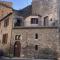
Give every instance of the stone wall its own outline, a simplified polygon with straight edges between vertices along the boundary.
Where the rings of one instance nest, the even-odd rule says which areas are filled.
[[[17,35],[21,35],[20,38],[19,42],[20,40],[22,50],[21,51],[21,56],[26,57],[33,58],[35,54],[33,53],[36,53],[37,55],[37,53],[40,49],[47,48],[51,48],[53,50],[58,52],[59,50],[59,36],[58,29],[57,28],[53,28],[49,27],[51,28],[47,27],[48,28],[44,27],[43,28],[39,27],[41,28],[34,28],[36,29],[32,28],[22,28],[18,29],[20,28],[14,29],[13,28],[12,35],[11,43],[13,46],[16,40],[15,39],[16,34]],[[35,51],[35,45],[38,45],[38,51]],[[35,39],[35,35],[37,32],[38,36],[38,39]],[[18,40],[17,39],[17,41],[18,41]]]
[[[4,52],[8,52],[8,51],[10,48],[10,44],[11,36],[12,24],[12,20],[13,16],[11,15],[8,17],[4,19],[9,19],[8,26],[6,27],[4,27],[4,22],[5,20],[0,21],[1,24],[0,29],[0,49],[4,51]],[[3,36],[4,34],[8,34],[7,43],[5,45],[3,42]]]
[[[2,18],[11,12],[12,12],[12,9],[8,8],[9,7],[12,7],[12,2],[2,1],[0,1],[0,20]],[[7,6],[7,7],[6,7],[6,6]]]
[[[57,13],[58,15],[57,11],[57,7],[58,9],[57,4],[57,0],[33,0],[32,3],[32,14],[35,14],[43,16],[41,17],[49,16],[49,18],[52,18],[54,20],[58,20],[58,16]]]

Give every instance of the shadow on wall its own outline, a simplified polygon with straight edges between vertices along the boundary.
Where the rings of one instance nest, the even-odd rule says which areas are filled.
[[[57,52],[53,50],[50,48],[41,48],[37,50],[34,50],[36,49],[32,46],[26,46],[28,47],[24,48],[24,53],[25,57],[29,58],[33,58],[32,57],[36,59],[52,59],[57,60]]]
[[[37,50],[35,50],[35,47],[32,45],[31,46],[26,46],[25,48],[23,48],[23,54],[24,54],[24,57],[23,58],[34,58],[34,59],[53,59],[53,60],[57,60],[58,57],[57,55],[57,52],[51,49],[51,48],[40,48],[40,49],[39,48]],[[12,50],[11,51],[9,50],[7,51],[8,53],[6,53],[4,54],[4,52],[2,50],[0,50],[0,58],[1,56],[6,56],[5,54],[9,54],[9,55],[12,54],[13,55],[13,51]],[[14,56],[11,56],[14,57]],[[9,53],[10,53],[10,54]]]
[[[50,48],[42,48],[44,49],[40,49],[38,54],[38,58],[49,59],[57,59],[57,52],[55,51]]]

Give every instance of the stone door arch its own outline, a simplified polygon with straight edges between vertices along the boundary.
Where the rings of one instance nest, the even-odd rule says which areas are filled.
[[[20,57],[21,50],[21,46],[20,41],[16,41],[14,45],[14,56],[16,57]]]

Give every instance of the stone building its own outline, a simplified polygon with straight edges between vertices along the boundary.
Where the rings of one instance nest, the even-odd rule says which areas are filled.
[[[0,43],[1,45],[0,46],[2,50],[6,53],[8,52],[8,54],[13,54],[13,56],[21,57],[28,58],[36,58],[34,57],[38,58],[39,55],[40,57],[41,59],[42,57],[40,55],[41,54],[37,54],[41,51],[39,50],[43,51],[40,49],[44,49],[47,48],[52,50],[58,53],[59,51],[59,35],[57,26],[44,26],[43,21],[41,21],[41,23],[39,23],[40,19],[40,17],[38,16],[30,16],[25,18],[21,16],[18,16],[13,13],[11,13],[9,14],[2,19],[1,19],[0,23],[1,21],[0,31],[0,35],[1,33],[0,38]],[[42,23],[43,25],[40,24]],[[46,56],[45,58],[47,58]],[[49,58],[51,58],[50,56]]]
[[[35,15],[33,14],[39,15],[43,17],[44,20],[47,15],[49,20],[49,21],[53,21],[51,20],[56,21],[57,24],[57,21],[55,20],[58,20],[59,16],[59,14],[58,16],[59,12],[58,9],[59,11],[59,6],[58,6],[60,3],[58,5],[59,0],[32,0],[32,14]]]
[[[59,43],[60,45],[59,36],[59,27],[58,29],[59,25],[58,27],[59,23],[58,25],[59,20],[57,20],[57,21],[51,18],[51,22],[49,19],[49,17],[46,12],[45,14],[46,14],[43,18],[43,15],[32,13],[33,14],[32,15],[25,17],[22,16],[15,13],[15,11],[11,13],[10,13],[3,17],[0,21],[0,49],[2,49],[2,52],[3,50],[5,54],[17,57],[26,58],[37,58],[41,59],[40,58],[44,59],[48,59],[49,57],[49,59],[53,58],[53,59],[57,58],[56,59],[60,58],[60,47]],[[33,7],[32,10],[33,13],[33,9],[34,7],[32,6],[34,5],[31,6]],[[55,13],[57,14],[56,11]],[[43,12],[45,12],[44,10]],[[54,14],[53,12],[52,14]]]
[[[12,12],[11,6],[12,8],[12,2],[0,1],[0,19],[5,16],[11,12]]]

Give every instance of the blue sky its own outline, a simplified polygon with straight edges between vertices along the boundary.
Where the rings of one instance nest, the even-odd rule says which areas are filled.
[[[26,7],[26,6],[31,4],[32,0],[6,0],[12,2],[13,2],[13,8],[17,10],[21,9],[25,7]]]

